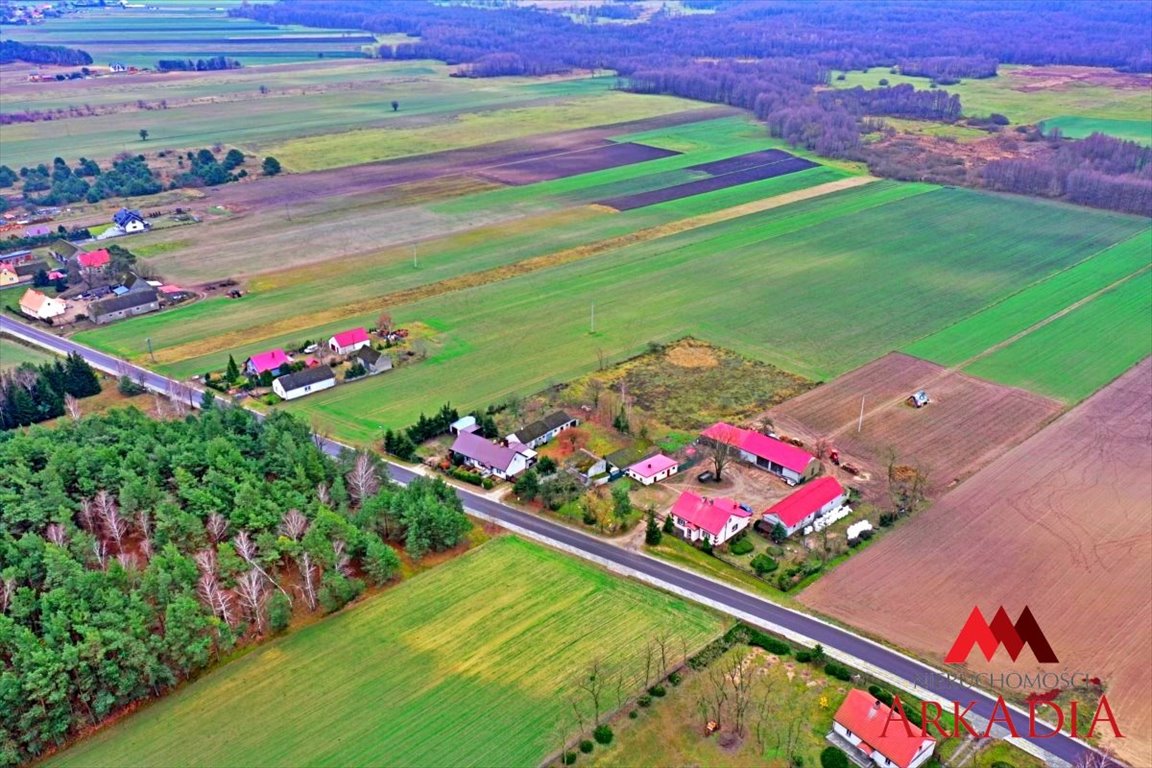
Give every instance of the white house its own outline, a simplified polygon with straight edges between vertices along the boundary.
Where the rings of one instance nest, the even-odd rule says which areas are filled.
[[[770,529],[779,523],[789,536],[811,524],[817,519],[834,511],[842,506],[847,498],[846,492],[837,480],[829,476],[823,476],[807,483],[797,490],[765,511],[762,517],[764,525]]]
[[[705,430],[702,434],[703,441],[729,445],[737,452],[741,460],[771,472],[781,477],[790,485],[795,485],[817,476],[821,468],[820,462],[812,455],[798,447],[769,436],[722,422],[718,422]]]
[[[505,438],[510,443],[520,443],[534,449],[551,441],[561,432],[579,424],[579,420],[562,411],[557,411],[542,419],[531,423],[519,429]]]
[[[306,368],[298,372],[278,377],[273,381],[272,388],[277,395],[285,400],[292,400],[315,392],[322,391],[335,386],[336,378],[330,367],[325,365],[321,365],[310,368]]]
[[[120,231],[125,234],[131,234],[145,231],[150,225],[141,213],[137,210],[122,208],[113,215],[113,222]]]
[[[535,462],[536,452],[527,446],[519,443],[511,443],[506,446],[493,443],[475,432],[459,431],[450,451],[462,459],[465,465],[502,479],[512,478],[529,468]]]
[[[921,735],[921,729],[910,723],[906,726],[898,716],[889,723],[890,707],[863,690],[851,689],[834,716],[833,731],[841,748],[854,753],[853,757],[860,758],[882,768],[917,768],[927,762],[935,749],[936,741],[933,737]]]
[[[690,491],[684,491],[670,510],[674,526],[682,537],[692,542],[707,540],[714,546],[723,544],[749,525],[751,513],[729,498],[703,498]]]
[[[678,472],[678,461],[659,453],[651,457],[642,460],[628,467],[626,473],[629,477],[643,485],[650,485],[663,480]]]
[[[50,297],[38,290],[28,288],[20,299],[19,305],[22,312],[31,317],[42,320],[49,320],[64,314],[66,310],[66,305],[64,301]]]
[[[350,354],[370,345],[371,341],[365,329],[361,327],[335,334],[329,340],[328,345],[334,353],[343,355]]]

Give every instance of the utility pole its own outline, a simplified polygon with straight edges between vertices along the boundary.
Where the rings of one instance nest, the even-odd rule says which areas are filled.
[[[150,336],[145,338],[148,353],[152,362],[155,363],[155,358],[153,352],[152,342]]]
[[[417,250],[416,245],[414,242],[412,245],[412,252],[413,268],[418,270]]]
[[[862,394],[861,401],[860,413],[859,415],[857,432],[860,433],[862,426],[862,422],[864,414],[864,406],[865,396]]]
[[[594,303],[591,304],[590,325],[590,334],[595,334],[595,307]]]

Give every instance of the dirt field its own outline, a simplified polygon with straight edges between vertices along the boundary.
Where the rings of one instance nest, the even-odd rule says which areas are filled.
[[[902,353],[892,353],[767,411],[779,432],[802,438],[809,447],[820,437],[828,438],[845,459],[863,467],[868,476],[867,482],[855,482],[869,498],[882,498],[889,459],[927,471],[930,496],[936,496],[983,467],[1042,427],[1062,410],[1058,402],[1028,392],[983,381]],[[927,389],[933,403],[918,410],[903,403],[906,397],[920,389]],[[864,399],[863,429],[857,433],[862,395]]]
[[[638,163],[679,154],[673,151],[634,143],[615,143],[605,140],[603,145],[569,152],[547,154],[541,157],[505,164],[480,174],[482,178],[510,185],[524,185]]]
[[[1112,708],[1126,738],[1112,745],[1135,766],[1152,765],[1152,683],[1149,586],[1152,582],[1152,527],[1149,520],[1149,500],[1152,496],[1152,361],[1150,357],[1105,389],[980,472],[917,519],[901,527],[806,590],[800,598],[805,604],[939,662],[975,603],[988,615],[1002,604],[1013,618],[1028,604],[1060,660],[1059,670],[1099,676],[1104,681]],[[1038,666],[1026,651],[1014,665],[1003,651],[988,665],[977,652],[968,659],[972,671],[1036,671]]]

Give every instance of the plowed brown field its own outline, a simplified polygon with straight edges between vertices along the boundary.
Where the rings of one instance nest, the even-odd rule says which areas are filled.
[[[925,512],[805,590],[801,602],[925,657],[940,662],[975,604],[989,617],[1002,604],[1013,619],[1028,604],[1061,662],[1045,666],[1045,671],[1081,672],[1101,677],[1125,739],[1111,745],[1134,766],[1152,766],[1152,595],[1152,357],[977,474]],[[968,659],[972,671],[1034,672],[1040,669],[1027,649],[1014,664],[1003,650],[988,664],[977,650]]]
[[[809,448],[817,438],[826,437],[845,459],[865,469],[868,478],[852,481],[871,498],[883,498],[888,459],[916,467],[927,474],[930,497],[971,475],[1041,428],[1062,409],[1059,403],[1039,395],[981,380],[924,360],[899,353],[892,353],[771,409],[768,414],[780,432],[802,438]],[[933,402],[919,410],[904,404],[904,399],[918,389],[927,389]],[[856,431],[863,397],[865,414],[861,431]]]

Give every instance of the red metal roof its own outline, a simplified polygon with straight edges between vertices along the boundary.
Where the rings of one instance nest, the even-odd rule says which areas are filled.
[[[257,374],[276,369],[291,362],[285,353],[282,349],[273,349],[253,355],[249,359]]]
[[[760,458],[780,465],[801,475],[815,457],[800,448],[760,433],[738,427],[719,421],[702,432],[705,437],[737,447]]]
[[[627,469],[645,478],[654,476],[664,471],[678,466],[678,461],[661,454],[657,454],[653,456],[635,463]]]
[[[77,260],[80,266],[88,268],[95,268],[107,265],[110,261],[110,253],[105,249],[98,250],[82,253],[77,256]]]
[[[361,327],[335,334],[332,338],[336,343],[337,346],[342,348],[365,342],[369,342],[370,339],[365,329]]]
[[[732,516],[749,517],[749,513],[739,507],[737,503],[727,498],[703,498],[690,491],[685,491],[679,496],[670,513],[684,520],[693,526],[714,535],[721,534]]]
[[[913,736],[909,736],[904,724],[897,719],[888,724],[890,708],[863,690],[851,689],[833,718],[845,728],[862,739],[861,749],[869,753],[873,750],[877,751],[901,768],[906,768],[925,742],[936,742],[933,737],[921,736],[918,727],[910,724]]]
[[[792,528],[809,515],[844,493],[844,489],[834,477],[822,476],[804,484],[797,490],[765,511],[764,516],[773,515],[787,527]]]

